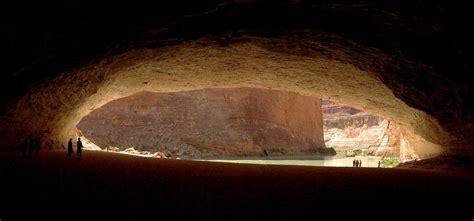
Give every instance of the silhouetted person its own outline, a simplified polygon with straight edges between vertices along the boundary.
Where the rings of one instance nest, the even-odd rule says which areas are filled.
[[[382,161],[378,161],[378,168],[380,168],[381,162]]]
[[[82,148],[83,146],[81,141],[79,137],[77,143],[77,159],[81,159],[82,157]]]
[[[41,142],[39,138],[35,138],[35,143],[34,147],[35,155],[36,158],[39,158],[39,154],[41,147]]]
[[[72,138],[70,138],[68,142],[67,155],[67,159],[71,159],[73,153],[73,149]]]
[[[360,161],[359,159],[359,167],[361,167],[362,163],[361,159]]]
[[[359,167],[359,162],[360,161],[356,160],[355,165],[357,167]]]
[[[353,163],[353,167],[356,167],[356,160],[354,158]]]
[[[263,151],[265,156],[268,156],[268,154],[265,148]]]

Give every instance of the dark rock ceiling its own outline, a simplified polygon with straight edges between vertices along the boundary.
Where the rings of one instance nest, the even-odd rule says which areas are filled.
[[[344,1],[332,0],[318,1],[290,0],[271,1],[257,0],[213,1],[151,1],[147,0],[119,1],[72,0],[68,1],[17,1],[1,2],[0,25],[0,54],[3,67],[0,86],[2,110],[15,98],[24,94],[39,83],[45,82],[60,73],[133,48],[156,48],[206,36],[225,35],[229,37],[217,39],[224,45],[236,40],[242,34],[270,38],[278,38],[289,35],[308,39],[315,38],[334,47],[347,47],[346,56],[353,54],[347,61],[364,70],[377,72],[384,83],[401,99],[411,106],[424,111],[438,119],[443,126],[467,141],[464,145],[474,140],[471,136],[474,126],[472,92],[473,57],[472,53],[474,36],[471,32],[473,17],[469,4],[461,1],[414,1],[410,0],[376,1]],[[382,61],[368,53],[374,51],[391,56]]]

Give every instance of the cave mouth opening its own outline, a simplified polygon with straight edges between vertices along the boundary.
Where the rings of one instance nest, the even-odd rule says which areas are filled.
[[[369,49],[362,54],[345,53],[347,48],[365,49],[355,44],[343,48],[329,47],[317,39],[310,39],[288,36],[269,39],[264,37],[248,36],[231,36],[229,41],[227,36],[213,36],[187,41],[164,47],[131,49],[119,54],[109,56],[81,67],[58,75],[50,79],[44,84],[38,85],[11,105],[5,118],[0,119],[4,122],[2,129],[5,136],[0,137],[0,144],[3,149],[18,147],[17,142],[32,134],[39,137],[44,141],[54,140],[57,144],[63,143],[75,135],[75,127],[84,116],[113,100],[129,96],[139,91],[162,92],[175,92],[197,90],[209,88],[240,88],[244,87],[288,91],[307,96],[317,96],[366,111],[396,122],[400,128],[404,149],[410,151],[400,151],[400,158],[405,160],[430,158],[438,155],[449,148],[454,138],[439,123],[437,119],[423,111],[410,106],[395,95],[392,84],[390,88],[384,83],[381,73],[388,70],[376,69],[385,61],[386,55]],[[251,144],[259,145],[252,139],[247,139]],[[192,139],[185,142],[196,142]],[[217,115],[211,118],[223,116]]]
[[[111,101],[82,118],[75,128],[76,137],[80,137],[86,149],[136,155],[146,157],[197,160],[241,163],[320,166],[352,166],[362,161],[362,167],[393,167],[399,163],[401,138],[399,129],[396,123],[346,105],[342,105],[329,100],[323,100],[319,97],[302,95],[294,92],[244,87],[241,88],[211,88],[189,91],[158,93],[144,91]]]

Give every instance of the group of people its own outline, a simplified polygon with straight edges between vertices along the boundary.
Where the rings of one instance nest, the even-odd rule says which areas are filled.
[[[76,143],[77,153],[77,159],[82,159],[82,150],[83,144],[79,137]],[[72,138],[70,138],[68,142],[67,149],[67,159],[71,159],[73,152],[73,147]]]
[[[353,162],[353,167],[361,167],[362,163],[362,161],[360,160],[354,159]],[[380,168],[381,166],[381,161],[378,161],[378,166],[376,167]]]
[[[353,162],[353,167],[361,167],[362,163],[362,161],[360,160],[354,159]]]
[[[22,157],[25,158],[39,158],[39,153],[41,149],[41,142],[40,138],[32,136],[28,136],[25,141],[22,148]],[[77,159],[81,159],[82,157],[82,150],[83,146],[82,142],[80,138],[79,137],[76,143],[77,153]],[[70,138],[68,142],[67,153],[67,159],[71,159],[73,152],[73,147],[72,138]],[[49,144],[49,149],[52,150],[53,148],[54,142],[52,139]],[[48,145],[48,143],[45,144]]]
[[[41,142],[39,138],[32,136],[28,136],[25,141],[24,146],[23,144],[22,154],[23,158],[39,158],[39,154],[41,147]]]

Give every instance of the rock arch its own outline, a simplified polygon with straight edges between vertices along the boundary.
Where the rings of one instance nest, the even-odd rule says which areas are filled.
[[[342,41],[336,36],[324,36],[305,38],[290,36],[271,38],[240,35],[225,35],[216,37],[205,37],[195,40],[185,41],[174,45],[154,48],[135,48],[120,54],[110,56],[81,68],[62,74],[35,88],[11,105],[3,129],[9,135],[1,142],[4,148],[10,147],[28,134],[36,134],[47,139],[66,140],[82,117],[109,101],[140,91],[167,92],[200,89],[204,88],[249,87],[265,88],[292,91],[307,95],[315,95],[341,103],[347,104],[383,117],[398,122],[404,131],[409,144],[414,152],[421,157],[430,157],[438,154],[453,142],[453,138],[441,127],[436,119],[422,111],[411,107],[395,96],[381,76],[395,69],[386,65],[395,58],[374,49],[360,46],[350,41]],[[401,59],[401,66],[405,65]]]

